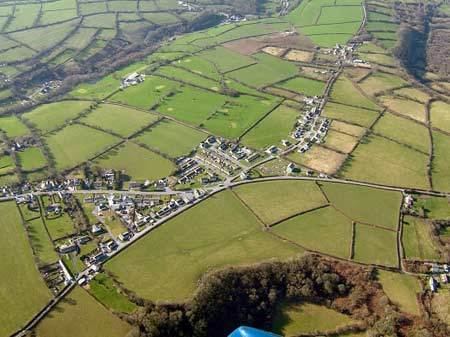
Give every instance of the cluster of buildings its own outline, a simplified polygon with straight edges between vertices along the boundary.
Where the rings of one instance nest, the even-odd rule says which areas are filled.
[[[354,57],[353,54],[356,49],[360,44],[358,43],[349,43],[348,45],[344,45],[336,44],[334,48],[329,52],[338,58],[337,64],[342,64],[349,65],[357,67],[371,68],[370,63]]]
[[[128,75],[124,78],[122,80],[120,88],[123,89],[128,87],[131,86],[137,85],[145,81],[145,74],[137,73],[139,72],[135,72],[133,73]]]
[[[438,288],[440,285],[444,285],[449,283],[449,269],[448,264],[431,263],[430,266],[430,276],[428,282],[429,287],[432,292],[437,292]]]
[[[297,147],[299,152],[303,153],[310,149],[313,144],[322,142],[328,131],[331,122],[327,119],[320,117],[321,107],[323,104],[323,99],[316,96],[314,97],[306,97],[304,100],[306,109],[305,110],[296,122],[294,131],[292,132],[291,136],[298,143]]]

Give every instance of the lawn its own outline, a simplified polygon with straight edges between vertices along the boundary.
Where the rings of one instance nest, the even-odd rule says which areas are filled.
[[[448,104],[444,102],[438,101],[436,101],[431,104],[430,118],[432,126],[440,129],[447,132],[450,132],[450,104]]]
[[[65,298],[39,323],[35,329],[37,337],[58,337],[62,334],[67,337],[91,337],[95,336],[124,337],[132,329],[129,325],[110,312],[99,303],[83,289],[77,287]]]
[[[377,122],[373,129],[377,133],[401,143],[408,145],[425,153],[429,153],[431,140],[428,129],[424,126],[407,119],[386,112]]]
[[[144,109],[148,109],[162,101],[165,96],[176,91],[176,88],[180,88],[180,83],[159,77],[155,76],[147,76],[144,82],[138,85],[129,87],[112,96],[109,100],[119,102]],[[119,82],[117,82],[117,87],[119,86]]]
[[[377,105],[367,98],[353,86],[352,82],[344,76],[340,76],[333,86],[331,90],[331,100],[338,103],[369,109],[375,110],[379,110],[379,107]]]
[[[56,103],[44,104],[39,106],[31,111],[24,114],[22,117],[32,124],[39,130],[44,133],[46,133],[63,126],[69,121],[79,116],[80,113],[89,108],[92,102],[86,101],[61,101]]]
[[[231,139],[237,138],[242,135],[245,131],[254,125],[260,118],[273,109],[278,102],[273,99],[270,100],[263,98],[245,95],[241,95],[237,98],[229,99],[224,105],[209,116],[206,119],[202,125],[207,129],[214,134]]]
[[[402,239],[406,258],[410,259],[427,260],[439,260],[440,254],[434,243],[431,233],[431,225],[425,222],[421,219],[410,216],[405,216],[403,223],[403,235]]]
[[[228,75],[232,78],[242,82],[253,87],[261,87],[276,83],[296,75],[299,72],[296,65],[287,61],[284,61],[276,57],[268,55],[264,53],[260,53],[253,56],[258,63],[254,65],[238,70],[229,73]]]
[[[31,171],[39,169],[44,167],[47,165],[47,161],[40,148],[35,147],[31,147],[17,153],[17,156],[20,164],[23,171]]]
[[[151,128],[146,130],[138,135],[135,139],[136,142],[143,144],[162,153],[164,153],[173,158],[188,154],[196,148],[207,136],[206,134],[197,130],[169,120],[164,119]]]
[[[393,303],[398,305],[401,310],[408,313],[416,315],[420,315],[420,308],[416,297],[421,291],[421,287],[419,281],[415,277],[410,275],[378,270],[378,277],[379,281],[382,285],[384,291]]]
[[[429,188],[426,174],[427,170],[428,156],[386,139],[376,136],[369,136],[360,144],[352,154],[351,160],[346,163],[341,173],[344,177],[360,181],[365,181],[392,186],[413,187],[425,189]]]
[[[358,138],[339,132],[333,130],[329,130],[326,136],[324,145],[332,149],[342,152],[346,153],[350,153],[355,146],[358,142]]]
[[[273,181],[245,184],[232,189],[238,196],[265,224],[269,225],[273,223],[297,214],[303,212],[325,205],[327,202],[317,185],[313,182],[305,181],[280,180],[278,181]]]
[[[354,322],[350,317],[328,308],[320,305],[308,303],[297,304],[291,303],[285,303],[279,307],[273,321],[273,331],[286,337],[290,337],[297,336],[304,333],[309,334],[319,332],[325,332],[349,325]]]
[[[283,82],[276,85],[278,87],[292,91],[297,93],[301,93],[307,96],[321,96],[324,91],[326,83],[321,81],[316,80],[302,77],[296,77]]]
[[[20,121],[20,119],[15,116],[10,116],[6,117],[1,117],[0,120],[0,130],[4,132],[8,138],[14,138],[24,136],[29,134],[30,132],[26,126]]]
[[[433,132],[433,141],[434,149],[432,165],[432,169],[433,187],[438,190],[445,191],[450,191],[450,167],[448,163],[448,160],[450,152],[450,136],[443,134],[439,132]]]
[[[323,114],[326,117],[334,119],[341,120],[363,126],[367,127],[371,126],[378,116],[378,113],[375,111],[336,103],[328,102],[325,106]]]
[[[2,215],[0,219],[0,224],[2,231],[0,249],[0,264],[2,272],[2,277],[0,280],[0,308],[7,309],[2,311],[2,315],[0,315],[0,335],[5,336],[9,336],[27,323],[51,298],[50,292],[45,285],[35,265],[31,248],[23,226],[21,218],[14,202],[2,202],[0,205],[0,211]]]
[[[90,159],[108,147],[120,141],[120,139],[110,134],[77,124],[73,124],[57,132],[46,137],[45,141],[49,147],[55,159],[57,169],[61,170],[64,169],[72,168]]]
[[[92,112],[80,120],[80,122],[99,128],[107,132],[111,132],[119,135],[123,137],[127,137],[144,128],[158,119],[158,116],[150,113],[135,109],[118,105],[106,104],[101,104]]]
[[[397,233],[394,231],[386,230],[357,223],[355,229],[354,260],[362,263],[382,265],[393,267],[398,267],[397,242]]]
[[[38,257],[40,262],[44,264],[49,264],[57,262],[59,258],[56,252],[52,242],[41,218],[38,218],[28,222],[28,233],[31,239],[32,246]]]
[[[361,87],[367,94],[372,95],[385,91],[404,86],[408,83],[401,78],[397,76],[381,72],[376,72],[361,82],[360,85]]]
[[[347,184],[331,183],[321,183],[319,183],[330,201],[334,206],[349,217],[354,221],[372,224],[395,230],[398,226],[400,206],[402,202],[402,195],[398,192],[379,189]]]
[[[252,263],[274,258],[285,258],[299,254],[301,250],[262,231],[261,226],[256,219],[235,197],[231,192],[227,191],[211,197],[205,201],[168,222],[107,263],[104,267],[115,274],[125,287],[134,291],[140,296],[157,301],[170,300],[182,300],[190,297],[196,289],[197,282],[205,272],[229,265],[234,265]]]
[[[246,145],[253,148],[260,149],[266,148],[270,145],[279,145],[282,139],[288,139],[299,113],[298,111],[290,107],[282,105],[273,111],[248,132],[242,139],[242,142]]]
[[[173,163],[167,159],[134,143],[129,141],[105,153],[94,161],[94,165],[97,165],[106,169],[113,169],[123,171],[128,180],[136,180],[140,181],[160,179],[169,175],[174,171],[175,167]]]
[[[102,273],[99,273],[90,283],[90,287],[89,291],[97,300],[110,309],[116,312],[120,312],[129,313],[133,312],[137,307],[134,303],[130,302],[126,296],[120,292],[114,284],[113,280],[109,277]]]
[[[424,105],[415,101],[406,99],[390,97],[391,96],[385,96],[380,98],[380,101],[389,109],[395,112],[404,116],[409,117],[420,122],[426,122],[426,118],[425,107]]]
[[[45,222],[46,226],[51,238],[54,240],[73,234],[75,231],[74,225],[70,217],[67,213],[63,213],[61,216],[55,217],[45,218]]]
[[[307,249],[343,258],[349,258],[351,249],[352,228],[352,224],[351,220],[331,206],[324,208],[309,212],[295,217],[276,225],[272,229],[275,233],[285,238],[298,244]]]
[[[157,109],[160,113],[171,116],[179,120],[187,122],[195,125],[199,125],[206,120],[207,117],[211,115],[222,107],[228,99],[228,97],[214,93],[209,91],[203,90],[188,86],[182,86],[177,93],[169,97],[164,98]]]

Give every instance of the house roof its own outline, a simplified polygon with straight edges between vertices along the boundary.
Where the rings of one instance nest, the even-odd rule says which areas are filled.
[[[241,326],[233,331],[228,337],[281,337],[281,336],[268,332],[250,327],[245,326]]]

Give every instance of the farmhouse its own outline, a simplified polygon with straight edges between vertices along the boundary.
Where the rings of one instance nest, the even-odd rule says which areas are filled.
[[[136,85],[144,81],[145,79],[145,75],[135,72],[134,72],[123,79],[122,82],[121,88],[125,88],[132,85]]]

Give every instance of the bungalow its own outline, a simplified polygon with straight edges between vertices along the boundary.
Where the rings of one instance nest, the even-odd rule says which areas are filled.
[[[78,247],[77,245],[72,243],[73,244],[65,244],[61,245],[58,249],[61,254],[67,254],[75,251],[79,248]]]
[[[286,172],[287,174],[291,174],[297,171],[297,168],[295,164],[294,163],[290,163],[287,165]]]

